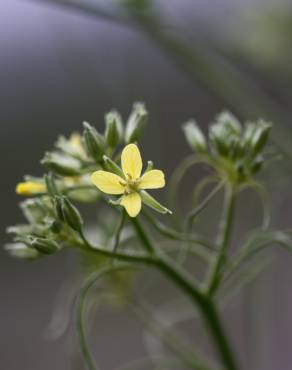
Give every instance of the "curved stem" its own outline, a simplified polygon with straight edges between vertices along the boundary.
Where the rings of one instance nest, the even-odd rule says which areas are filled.
[[[83,247],[86,251],[97,254],[101,254],[110,257],[114,257],[120,260],[142,264],[150,265],[157,268],[185,292],[198,307],[212,335],[218,353],[227,370],[236,370],[237,368],[230,348],[214,304],[212,300],[198,287],[194,284],[193,279],[181,268],[168,257],[154,254],[150,256],[148,255],[144,255],[120,253],[116,253],[93,246],[88,242],[83,232],[79,233],[84,243]],[[155,248],[145,232],[142,226],[137,219],[134,219],[133,225],[137,227],[135,229],[139,238],[148,250],[155,251]]]
[[[79,342],[81,352],[85,363],[88,370],[96,370],[96,365],[93,357],[90,351],[86,337],[84,325],[84,310],[85,308],[87,295],[99,278],[112,271],[116,270],[125,269],[133,266],[128,265],[123,265],[117,266],[109,265],[111,266],[106,266],[102,269],[98,271],[93,273],[86,282],[82,288],[79,297],[77,309],[77,318],[76,323]]]
[[[143,210],[143,214],[148,222],[157,230],[160,234],[165,236],[172,240],[188,242],[201,245],[202,246],[212,251],[215,248],[210,241],[199,236],[198,237],[189,235],[178,231],[174,230],[163,223],[153,218],[147,211]]]
[[[214,258],[211,264],[208,278],[206,292],[207,290],[207,295],[212,295],[218,287],[221,277],[221,268],[225,261],[230,239],[233,222],[234,211],[235,201],[235,197],[233,188],[226,186],[223,215],[221,221],[217,244],[218,246],[218,254]]]
[[[190,211],[187,217],[186,226],[187,231],[190,231],[193,223],[196,217],[206,208],[209,203],[213,198],[219,191],[223,187],[224,183],[222,182],[221,182],[216,185],[197,207]]]
[[[177,191],[178,188],[183,178],[191,166],[202,163],[208,163],[207,158],[203,156],[199,156],[195,155],[192,154],[184,159],[178,166],[175,170],[170,180],[169,185],[169,201],[170,209],[175,209],[175,202]]]

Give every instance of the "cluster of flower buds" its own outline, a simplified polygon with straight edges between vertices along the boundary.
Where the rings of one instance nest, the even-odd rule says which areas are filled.
[[[20,195],[32,197],[21,203],[21,208],[28,223],[24,225],[19,225],[8,228],[8,232],[14,234],[13,243],[6,245],[7,251],[14,256],[24,258],[35,258],[42,255],[54,253],[62,248],[70,240],[76,239],[83,225],[83,221],[77,208],[72,204],[71,200],[82,202],[92,202],[99,199],[100,193],[92,183],[90,176],[94,170],[103,169],[114,172],[121,171],[112,156],[119,158],[119,146],[135,142],[139,140],[148,117],[148,113],[142,103],[135,103],[127,121],[124,126],[121,116],[115,110],[105,114],[105,127],[103,134],[87,122],[83,123],[83,134],[73,133],[68,139],[63,136],[58,138],[53,151],[47,152],[41,162],[50,172],[50,175],[46,175],[42,178],[26,176],[24,181],[17,185],[16,192]]]
[[[268,140],[270,131],[272,125],[262,120],[255,122],[248,122],[243,125],[229,112],[223,112],[216,118],[215,122],[210,125],[208,134],[210,139],[208,141],[206,137],[195,121],[190,121],[185,124],[183,128],[186,139],[192,149],[204,158],[216,171],[220,177],[234,185],[239,185],[249,181],[251,177],[255,175],[261,169],[264,162],[264,150]]]
[[[103,134],[99,132],[96,128],[87,122],[83,123],[84,129],[82,137],[76,133],[71,136],[68,141],[65,137],[60,137],[56,144],[57,151],[47,152],[42,162],[48,169],[60,176],[80,176],[88,171],[88,167],[102,163],[104,155],[110,156],[119,144],[128,144],[139,140],[148,117],[148,113],[142,103],[135,103],[128,119],[125,128],[122,122],[121,116],[116,111],[111,111],[105,115],[105,129]]]
[[[76,232],[80,232],[83,224],[83,221],[79,212],[77,209],[66,196],[60,194],[55,183],[52,176],[46,176],[45,180],[46,184],[47,193],[41,196],[28,199],[21,203],[21,208],[28,224],[14,226],[8,228],[8,232],[14,234],[14,243],[9,244],[5,247],[9,253],[14,256],[24,258],[35,258],[42,255],[52,254],[58,251],[71,240],[76,240]]]

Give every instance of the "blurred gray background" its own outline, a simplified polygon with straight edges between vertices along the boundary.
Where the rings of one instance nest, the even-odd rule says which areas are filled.
[[[2,0],[0,4],[0,57],[1,187],[1,244],[9,240],[5,232],[6,226],[23,221],[17,205],[19,199],[15,194],[15,184],[22,179],[23,174],[42,175],[42,170],[39,162],[45,150],[50,149],[58,135],[80,129],[83,119],[103,128],[103,114],[114,107],[126,117],[134,101],[144,101],[150,113],[150,122],[144,138],[146,157],[153,158],[160,169],[165,167],[168,177],[180,159],[189,152],[181,132],[181,123],[193,116],[204,128],[221,109],[231,109],[243,119],[250,119],[262,116],[275,122],[274,143],[284,154],[283,165],[274,166],[272,174],[264,176],[275,208],[272,219],[274,224],[288,229],[291,224],[291,167],[289,163],[291,157],[292,37],[292,8],[288,1],[202,1],[180,0],[156,1],[152,10],[159,14],[159,22],[149,27],[146,8],[133,13],[112,1],[64,1],[57,5],[58,1]],[[34,263],[14,260],[0,250],[0,278],[1,294],[0,317],[0,367],[9,370],[83,369],[74,354],[74,332],[55,341],[49,339],[46,330],[50,320],[57,292],[62,282],[73,275],[78,266],[71,254],[63,253]],[[249,306],[243,293],[234,307],[228,308],[226,324],[233,339],[243,368],[260,370],[287,369],[292,368],[292,321],[291,272],[292,256],[277,250],[272,268],[257,282],[256,293],[258,308],[254,319],[260,329],[258,334],[247,323]],[[93,327],[92,344],[101,369],[111,370],[128,360],[143,354],[143,342],[139,326],[129,313],[104,310],[98,314]],[[246,197],[242,218],[243,229],[253,223],[251,214],[256,214],[253,198]],[[97,14],[92,14],[93,9],[102,10]]]

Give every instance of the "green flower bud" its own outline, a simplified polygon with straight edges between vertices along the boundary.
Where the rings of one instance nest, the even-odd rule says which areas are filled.
[[[242,127],[241,124],[237,118],[231,113],[227,111],[223,111],[217,116],[216,121],[218,124],[223,126],[225,130],[229,132],[238,136],[241,134]]]
[[[165,214],[167,213],[172,214],[172,212],[168,209],[162,205],[154,198],[147,192],[144,190],[140,191],[140,193],[142,200],[142,202],[151,208],[160,213]]]
[[[34,249],[29,247],[23,243],[12,243],[4,246],[4,249],[13,257],[25,259],[32,259],[36,258],[39,254],[37,250]]]
[[[106,114],[105,119],[106,126],[105,133],[105,137],[106,143],[110,148],[114,148],[122,141],[123,135],[123,127],[121,117],[117,112],[113,111]]]
[[[50,173],[44,176],[47,190],[49,195],[52,196],[58,194],[58,190],[52,173]]]
[[[104,166],[107,171],[112,172],[123,178],[126,177],[121,169],[115,162],[105,155],[103,157],[104,162]]]
[[[256,124],[254,123],[248,122],[247,124],[246,122],[245,128],[243,133],[242,142],[242,147],[250,149],[253,137],[256,130]]]
[[[65,222],[74,230],[78,232],[80,232],[82,228],[83,224],[83,220],[77,208],[70,202],[68,198],[64,197],[62,199],[62,211]]]
[[[210,140],[213,145],[213,146],[217,152],[223,156],[228,156],[229,152],[229,144],[227,140],[226,139],[226,133],[225,129],[222,125],[216,124],[215,124],[210,127],[209,134]]]
[[[59,196],[55,196],[53,199],[53,204],[56,215],[59,221],[64,222],[65,220],[63,212],[62,203],[62,198]]]
[[[146,169],[144,173],[148,172],[149,171],[153,170],[154,166],[153,162],[151,161],[147,161],[147,165]]]
[[[84,141],[85,145],[88,155],[89,155],[98,162],[99,161],[100,161],[102,157],[105,152],[105,144],[104,137],[99,133],[98,133],[96,129],[88,123],[87,122],[83,122],[84,129],[83,136]]]
[[[30,246],[39,252],[43,254],[52,254],[60,250],[60,247],[58,243],[51,239],[39,238],[33,238],[30,242]]]
[[[36,224],[42,222],[44,218],[45,218],[47,214],[47,210],[45,206],[40,198],[32,198],[24,201],[20,203],[20,206],[24,215],[29,222],[29,223]]]
[[[185,135],[185,137],[190,147],[194,150],[200,153],[203,153],[207,152],[207,143],[205,137],[203,133],[194,120],[190,120],[183,126],[183,130]]]
[[[81,170],[81,166],[79,161],[71,157],[65,156],[58,153],[55,153],[47,152],[41,162],[41,164],[45,165],[47,167],[52,171],[62,176],[76,176],[80,174]]]
[[[241,150],[240,146],[241,130],[241,124],[231,113],[227,112],[222,112],[217,118],[216,122],[210,128],[209,133],[210,139],[216,151],[223,156],[235,158],[240,154]]]
[[[133,107],[133,109],[127,122],[126,130],[125,135],[125,141],[127,144],[137,142],[139,139],[141,135],[143,129],[146,124],[148,117],[148,113],[142,103],[135,103]]]
[[[261,157],[257,157],[253,162],[250,168],[250,170],[253,175],[257,173],[262,169],[264,162],[264,158],[260,156]]]
[[[262,151],[268,140],[270,131],[272,126],[270,123],[267,123],[263,121],[259,121],[258,123],[255,131],[252,138],[251,144],[253,152],[255,155]]]

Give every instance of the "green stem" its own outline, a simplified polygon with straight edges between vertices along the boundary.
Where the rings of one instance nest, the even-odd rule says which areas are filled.
[[[223,186],[223,182],[220,182],[220,183],[216,185],[208,195],[203,200],[199,205],[189,212],[188,217],[187,215],[186,228],[187,232],[190,232],[192,228],[192,224],[193,224],[196,217],[206,208],[209,203],[213,198],[219,191]]]
[[[226,186],[223,215],[221,221],[217,244],[218,246],[218,254],[215,256],[211,265],[209,274],[207,282],[207,295],[212,295],[216,290],[219,284],[221,277],[221,269],[226,259],[226,254],[228,249],[231,233],[233,222],[234,215],[235,197],[234,190],[230,186]]]
[[[154,262],[158,269],[166,275],[191,298],[194,303],[198,306],[203,317],[212,335],[217,348],[218,353],[227,370],[236,370],[237,368],[234,361],[232,352],[230,348],[219,318],[215,305],[211,298],[194,285],[193,281],[189,275],[169,258],[165,256],[156,256]],[[137,234],[142,243],[147,243],[147,247],[153,251],[156,251],[150,240],[147,236],[142,226],[136,218],[133,226],[138,226],[136,230],[138,230]]]
[[[154,254],[153,256],[137,254],[115,253],[90,244],[83,233],[82,231],[80,235],[83,241],[83,248],[89,252],[110,257],[114,257],[120,260],[142,264],[150,265],[157,268],[168,277],[179,287],[185,292],[198,307],[213,337],[219,355],[227,370],[237,370],[232,353],[230,349],[222,327],[213,301],[193,283],[193,279],[183,270],[178,266],[168,257]],[[133,224],[139,238],[148,250],[155,251],[155,249],[150,240],[147,236],[142,226],[136,218],[133,223]]]
[[[85,363],[88,370],[96,370],[95,362],[89,348],[86,337],[84,326],[83,316],[87,293],[98,277],[99,275],[94,274],[94,278],[91,277],[85,284],[81,291],[79,298],[78,306],[77,311],[77,326],[76,324],[77,329],[79,344],[82,355]]]
[[[113,248],[113,252],[116,252],[120,242],[121,233],[123,229],[126,214],[124,208],[122,211],[120,220],[118,224],[117,229],[115,233],[114,243]]]
[[[145,247],[146,250],[152,254],[154,254],[155,250],[155,246],[153,245],[151,241],[148,237],[141,224],[138,220],[137,218],[130,218],[130,219],[137,234],[142,243]]]
[[[93,273],[88,279],[85,283],[81,290],[79,297],[77,309],[77,322],[76,322],[78,337],[80,348],[87,370],[96,370],[96,365],[93,357],[90,351],[86,337],[84,325],[84,310],[86,305],[86,301],[87,295],[96,282],[102,277],[106,274],[116,270],[127,269],[134,266],[123,264],[125,265],[114,266],[110,265],[106,266],[102,269]]]

